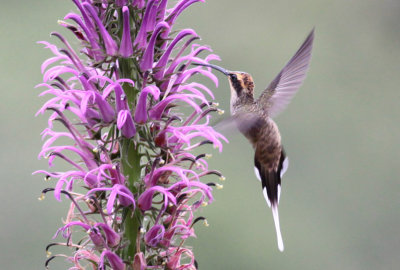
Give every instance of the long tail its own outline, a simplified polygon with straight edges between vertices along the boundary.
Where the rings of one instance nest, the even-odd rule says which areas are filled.
[[[286,170],[288,166],[288,160],[282,148],[279,164],[277,171],[269,171],[262,167],[259,161],[255,157],[255,173],[258,179],[261,181],[263,192],[264,197],[268,205],[272,210],[273,217],[276,231],[278,247],[281,252],[284,250],[284,246],[281,232],[280,227],[278,208],[279,201],[280,197],[281,187],[281,178]]]
[[[275,225],[276,232],[277,238],[278,247],[281,252],[283,252],[284,248],[284,246],[281,232],[280,227],[279,219],[278,206],[276,203],[275,205],[271,205],[273,206],[271,207],[274,221]]]
[[[275,202],[271,204],[271,202],[268,197],[266,187],[264,187],[263,190],[263,194],[266,201],[268,205],[272,210],[273,217],[276,231],[278,247],[281,252],[283,252],[284,248],[284,246],[281,232],[280,228],[279,215],[278,208],[278,204],[279,203]],[[278,197],[279,199],[279,194]]]

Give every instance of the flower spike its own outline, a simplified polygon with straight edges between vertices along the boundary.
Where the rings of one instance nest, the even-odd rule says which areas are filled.
[[[219,172],[208,167],[206,154],[194,154],[192,150],[204,148],[208,143],[221,150],[226,139],[209,125],[212,114],[219,111],[210,100],[215,97],[208,87],[192,80],[197,73],[218,83],[216,77],[208,70],[191,66],[191,62],[208,65],[211,60],[219,60],[209,47],[193,43],[200,38],[193,29],[174,30],[174,24],[179,15],[192,4],[203,0],[181,0],[170,10],[168,0],[130,0],[102,1],[72,0],[78,11],[69,13],[58,24],[72,32],[80,45],[79,53],[72,48],[63,34],[53,33],[61,42],[63,49],[44,41],[40,43],[54,54],[42,64],[43,82],[37,86],[44,89],[40,96],[49,97],[37,114],[50,113],[47,126],[42,133],[43,145],[38,157],[47,158],[50,169],[60,160],[70,167],[64,171],[38,170],[53,187],[45,189],[40,199],[49,191],[54,191],[55,200],[61,201],[62,193],[69,198],[69,209],[55,236],[64,239],[47,246],[48,256],[46,267],[57,257],[65,257],[71,265],[70,269],[107,269],[126,270],[165,269],[195,269],[197,264],[192,251],[185,243],[186,239],[195,237],[194,224],[204,217],[197,218],[197,209],[213,202],[213,190],[221,185],[209,185],[202,182],[204,176],[223,176]],[[65,249],[65,254],[50,255],[49,248],[56,245]]]

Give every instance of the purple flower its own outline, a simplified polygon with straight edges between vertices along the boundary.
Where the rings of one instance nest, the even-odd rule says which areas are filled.
[[[121,130],[123,136],[127,138],[130,138],[134,136],[136,132],[136,129],[131,115],[129,110],[123,110],[119,111],[117,119],[117,127],[120,131]]]
[[[197,113],[201,113],[201,109],[200,106],[192,99],[201,99],[201,97],[195,95],[181,94],[175,94],[173,95],[169,95],[168,97],[161,101],[155,106],[150,110],[150,115],[152,119],[158,120],[162,117],[165,110],[169,104],[176,101],[183,102],[184,102],[190,105]]]
[[[109,262],[112,270],[125,270],[126,268],[126,266],[120,257],[114,253],[108,250],[104,250],[101,255],[99,269],[106,269],[104,265],[104,264],[106,257]]]
[[[163,210],[164,212],[168,205],[168,203],[176,204],[176,199],[174,195],[166,189],[160,186],[154,186],[150,188],[149,188],[144,192],[141,195],[138,200],[138,204],[139,208],[143,211],[146,211],[151,209],[153,203],[153,199],[154,195],[156,192],[163,195]]]
[[[124,57],[129,57],[132,55],[133,51],[133,47],[131,39],[129,17],[130,19],[129,8],[125,6],[124,6],[122,10],[123,12],[123,31],[121,43],[120,48],[120,54]]]
[[[147,43],[147,31],[155,29],[150,27],[155,24],[155,19],[157,10],[154,7],[156,3],[156,0],[148,0],[143,19],[141,23],[141,26],[139,31],[137,37],[134,42],[134,46],[136,46],[140,49],[146,47]]]
[[[148,116],[147,117],[148,112],[147,107],[147,98],[148,94],[151,94],[155,100],[158,100],[160,95],[160,90],[155,86],[153,85],[145,87],[141,92],[137,103],[134,119],[136,123],[143,124],[148,121],[147,120]]]
[[[115,1],[117,6],[122,7],[128,4],[128,0],[117,0]]]
[[[97,26],[99,30],[100,36],[102,37],[105,47],[106,53],[109,55],[115,55],[117,51],[117,46],[116,42],[115,42],[107,31],[105,27],[100,19],[96,13],[96,11],[94,7],[90,4],[87,2],[85,2],[82,4],[86,11],[91,15]]]
[[[194,255],[192,251],[190,249],[184,248],[171,247],[166,251],[161,253],[162,256],[169,257],[169,259],[167,263],[167,267],[170,269],[188,269],[193,270],[198,268],[195,265]],[[189,261],[189,263],[182,264],[181,261]]]
[[[160,80],[163,77],[165,68],[170,55],[171,55],[172,51],[180,40],[189,35],[191,35],[195,37],[198,37],[194,30],[190,29],[185,29],[180,32],[169,45],[167,49],[162,56],[155,66],[156,71],[158,68],[159,72],[155,73],[155,78]]]
[[[144,71],[151,69],[154,62],[154,56],[155,44],[156,40],[159,35],[163,30],[169,32],[170,27],[169,26],[166,22],[162,22],[158,23],[152,35],[144,53],[140,65],[141,70]]]
[[[113,212],[113,207],[115,203],[117,195],[118,195],[119,199],[119,203],[123,206],[127,207],[131,205],[135,206],[135,200],[132,193],[131,192],[126,186],[118,184],[113,185],[113,187],[107,188],[108,187],[98,188],[93,188],[86,194],[89,195],[94,192],[103,191],[111,191],[110,195],[109,196],[106,209],[109,214]]]
[[[113,247],[117,246],[120,242],[120,235],[117,233],[111,228],[106,224],[102,223],[96,223],[94,227],[101,228],[103,231],[105,235],[106,239],[106,241],[109,247]]]
[[[173,25],[176,19],[186,8],[194,3],[199,2],[204,2],[204,0],[188,0],[186,1],[181,1],[175,6],[170,14],[166,20],[166,21]]]
[[[167,0],[100,1],[72,0],[79,13],[68,13],[60,25],[72,32],[81,45],[79,51],[75,51],[61,34],[53,33],[61,42],[63,49],[46,42],[40,42],[55,55],[42,63],[43,82],[37,85],[45,90],[39,95],[49,97],[36,114],[50,112],[47,126],[42,133],[43,145],[38,157],[47,158],[50,169],[34,172],[44,174],[46,180],[54,182],[52,188],[44,189],[43,194],[53,190],[56,199],[60,201],[66,197],[71,203],[64,223],[56,234],[64,237],[65,243],[55,243],[49,246],[57,245],[73,247],[72,254],[66,255],[75,269],[91,268],[100,269],[126,269],[132,267],[136,270],[165,268],[174,269],[194,269],[194,253],[183,243],[187,238],[195,237],[195,223],[204,217],[196,218],[198,208],[213,202],[212,188],[215,184],[204,184],[201,179],[207,175],[223,176],[217,171],[209,169],[204,154],[194,155],[191,151],[210,143],[221,151],[223,141],[227,140],[209,125],[211,114],[219,111],[211,101],[215,96],[207,87],[192,80],[194,75],[199,74],[208,78],[217,85],[219,80],[208,69],[193,67],[191,63],[206,63],[220,59],[206,46],[193,43],[200,38],[193,29],[173,30],[176,19],[189,6],[202,0],[181,0],[169,10]],[[58,161],[69,167],[66,171],[52,171]]]
[[[154,247],[156,247],[163,238],[164,237],[165,229],[162,225],[155,225],[146,233],[145,238],[145,240],[148,245]]]
[[[137,252],[139,253],[136,253],[134,258],[133,269],[136,270],[145,270],[147,268],[146,261],[142,252]]]

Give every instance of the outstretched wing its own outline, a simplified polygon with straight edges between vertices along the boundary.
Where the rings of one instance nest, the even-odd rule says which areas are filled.
[[[274,117],[284,110],[291,100],[301,85],[305,78],[310,61],[314,35],[314,28],[296,53],[285,66],[259,97],[258,101],[263,107],[267,109],[270,117]]]
[[[265,120],[256,114],[251,112],[241,112],[231,116],[227,117],[219,121],[213,125],[214,129],[228,137],[236,133],[239,131],[249,139],[252,144],[254,144],[254,140],[256,140],[258,136],[259,129],[262,127],[265,122]]]

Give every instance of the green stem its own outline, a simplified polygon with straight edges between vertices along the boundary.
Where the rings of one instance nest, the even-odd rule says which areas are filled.
[[[133,87],[129,84],[125,83],[123,85],[124,92],[125,92],[128,103],[130,106],[134,104],[135,104],[136,99],[140,88],[141,88],[141,79],[138,74],[137,69],[137,68],[133,59],[129,59],[121,58],[119,60],[121,75],[120,73],[121,78],[128,78],[132,79],[135,83],[135,87]]]
[[[121,144],[122,162],[123,172],[127,179],[127,185],[133,194],[138,194],[138,189],[136,183],[140,181],[141,177],[140,156],[139,150],[139,146],[136,146],[133,140],[123,139]],[[124,212],[125,219],[124,220],[124,238],[128,240],[129,242],[127,246],[124,250],[123,258],[127,260],[132,261],[136,252],[136,242],[139,232],[142,215],[139,209],[137,207],[136,210],[128,209]]]
[[[139,182],[141,179],[141,166],[140,161],[141,157],[140,150],[140,146],[134,141],[135,137],[131,139],[121,139],[121,157],[122,169],[127,181],[127,186],[133,194],[137,197],[139,193]],[[123,257],[125,260],[132,261],[136,252],[141,247],[136,247],[136,243],[140,243],[137,238],[140,237],[139,233],[142,217],[139,207],[134,210],[130,209],[126,209],[123,214],[124,218],[124,238],[129,241],[123,252]],[[134,88],[130,84],[124,83],[123,88],[126,95],[127,102],[131,108],[134,108],[139,90],[138,90],[141,84],[137,69],[133,59],[127,59],[121,58],[119,61],[120,67],[119,69],[121,78],[129,78],[136,82]]]

